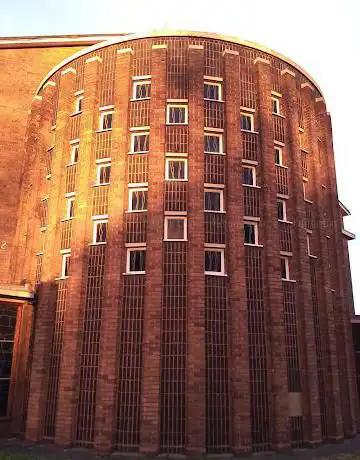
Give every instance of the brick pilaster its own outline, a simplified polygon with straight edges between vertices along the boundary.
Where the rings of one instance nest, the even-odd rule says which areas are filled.
[[[126,203],[125,194],[125,170],[128,147],[128,121],[130,77],[132,53],[131,49],[118,50],[116,59],[114,97],[115,105],[113,118],[111,164],[111,184],[109,192],[109,205],[108,212],[109,220],[107,232],[107,254],[104,278],[104,296],[100,340],[100,345],[95,432],[95,448],[102,450],[108,450],[112,447],[116,430],[117,414],[116,394],[118,379],[118,345],[119,318],[123,280],[122,269],[126,255],[124,248],[124,208]]]
[[[94,177],[89,174],[94,162],[94,154],[95,132],[98,126],[99,115],[98,108],[98,86],[101,63],[101,59],[96,56],[87,60],[85,64],[84,86],[87,90],[84,94],[83,109],[80,128],[80,145],[77,169],[77,181],[74,217],[72,225],[72,239],[70,273],[68,281],[69,298],[64,318],[64,328],[63,349],[60,367],[58,407],[56,423],[56,435],[55,442],[62,446],[69,446],[74,439],[76,431],[76,420],[78,407],[78,386],[80,371],[80,361],[83,311],[87,277],[88,245],[90,241],[91,225],[90,219],[91,215],[91,205],[89,205],[91,186],[94,182]],[[69,150],[69,145],[67,141],[67,153]]]
[[[69,116],[72,110],[73,95],[75,86],[75,71],[70,67],[62,73],[59,91],[58,113],[54,153],[52,168],[53,174],[49,196],[49,217],[46,232],[46,241],[42,269],[41,283],[39,291],[39,300],[37,306],[37,315],[32,366],[26,435],[27,439],[35,441],[39,440],[41,436],[43,419],[45,408],[47,391],[48,371],[54,319],[54,305],[56,301],[56,290],[54,284],[54,279],[58,274],[55,269],[59,255],[56,251],[56,242],[60,217],[60,197],[59,191],[63,176],[61,170],[69,126]]]
[[[189,153],[189,159],[188,163],[189,175],[188,233],[189,256],[188,271],[188,282],[189,288],[187,334],[188,339],[187,374],[187,447],[187,453],[205,453],[205,419],[206,415],[205,402],[205,342],[204,325],[205,321],[204,298],[205,288],[204,265],[204,124],[203,80],[204,70],[204,51],[202,46],[190,46],[188,51],[189,55]]]
[[[269,311],[270,331],[270,363],[271,368],[270,381],[270,395],[272,419],[272,446],[278,450],[287,447],[289,443],[288,416],[289,412],[288,403],[287,375],[284,316],[280,267],[280,248],[278,234],[276,190],[276,173],[274,159],[274,142],[272,122],[270,62],[263,59],[256,58],[255,63],[256,73],[259,95],[259,115],[261,139],[263,178],[263,190],[264,242],[266,274],[265,280],[266,286],[266,298]]]
[[[163,233],[164,188],[165,170],[164,166],[165,138],[166,77],[166,67],[167,45],[152,45],[152,64],[151,69],[152,81],[150,111],[150,150],[148,167],[150,171],[148,185],[148,206],[146,264],[146,276],[144,306],[143,364],[143,386],[140,437],[140,452],[155,453],[159,450],[160,442],[160,364],[162,289],[162,255]]]
[[[226,103],[225,109],[227,124],[226,122],[227,188],[228,254],[229,296],[230,314],[229,321],[230,335],[230,366],[231,371],[230,382],[230,407],[232,420],[231,424],[232,428],[231,447],[235,454],[247,452],[251,449],[251,424],[250,407],[248,395],[249,387],[248,327],[246,319],[248,315],[246,295],[245,272],[244,235],[242,230],[243,224],[242,217],[244,213],[244,193],[241,179],[242,175],[242,138],[240,128],[239,61],[239,53],[225,49],[224,56],[225,97]]]
[[[288,204],[290,213],[292,209],[294,215],[289,219],[293,221],[293,263],[294,277],[297,282],[297,298],[296,302],[298,325],[298,339],[300,359],[302,404],[302,411],[304,419],[304,441],[319,442],[321,438],[321,429],[316,352],[314,333],[314,327],[309,260],[306,238],[306,212],[303,194],[303,176],[299,138],[299,125],[297,101],[297,92],[295,76],[290,70],[283,72],[282,78],[285,86],[283,97],[285,105],[287,124],[287,150],[289,158],[289,181],[291,185],[291,197]]]

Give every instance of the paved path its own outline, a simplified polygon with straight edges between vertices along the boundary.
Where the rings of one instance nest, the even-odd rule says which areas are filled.
[[[0,440],[0,452],[17,453],[27,454],[31,459],[38,460],[54,459],[65,460],[151,460],[151,457],[145,457],[135,454],[125,454],[116,452],[106,454],[80,448],[64,449],[56,447],[52,444],[38,444],[22,441],[18,439]],[[270,460],[274,459],[285,460],[299,460],[322,459],[329,458],[333,459],[340,458],[346,459],[348,458],[360,460],[360,434],[357,437],[346,440],[342,443],[334,444],[321,445],[314,448],[304,449],[295,449],[288,453],[281,454],[277,453],[257,454],[253,456],[253,460]],[[161,455],[153,459],[162,460],[186,460],[186,456],[176,455]],[[209,455],[207,460],[236,460],[230,455],[225,454],[223,455]],[[350,457],[341,455],[358,453]],[[251,457],[241,457],[244,459]]]

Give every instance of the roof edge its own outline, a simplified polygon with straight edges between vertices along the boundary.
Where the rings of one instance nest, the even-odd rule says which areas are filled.
[[[147,33],[142,33],[123,35],[120,34],[111,39],[94,45],[79,51],[61,62],[51,70],[42,81],[37,89],[36,94],[40,91],[43,85],[55,72],[75,59],[93,51],[116,44],[138,39],[158,37],[170,37],[177,36],[212,39],[233,43],[255,49],[274,56],[289,64],[302,74],[314,85],[321,95],[322,95],[321,89],[317,83],[303,68],[287,57],[271,49],[257,43],[241,39],[238,37],[205,32],[181,31],[151,31]]]

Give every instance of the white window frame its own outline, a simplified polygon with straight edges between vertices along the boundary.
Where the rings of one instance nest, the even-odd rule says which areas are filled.
[[[307,181],[304,181],[303,179],[303,196],[304,200],[308,200],[307,196],[306,195],[306,190],[307,186],[306,188]]]
[[[151,80],[147,79],[143,79],[145,80],[137,80],[133,81],[133,87],[132,96],[132,100],[146,100],[150,99],[150,96],[141,98],[138,98],[136,97],[136,93],[137,87],[145,84],[149,86],[150,86],[150,92],[151,90]]]
[[[130,271],[130,253],[136,251],[145,251],[145,255],[146,253],[146,249],[145,245],[144,247],[140,246],[142,247],[135,247],[127,248],[126,263],[126,273],[129,274],[145,274],[146,272],[146,270],[142,271]],[[146,255],[145,257],[145,268],[146,266]]]
[[[277,219],[282,222],[287,222],[287,209],[286,200],[282,199],[277,199],[277,203],[282,203],[283,215],[283,219]]]
[[[244,175],[244,170],[247,169],[251,170],[252,172],[253,184],[247,184],[243,183],[242,185],[244,186],[251,187],[257,187],[256,174],[256,167],[251,165],[243,164],[243,177]]]
[[[283,256],[281,256],[280,259],[285,261],[285,276],[287,277],[283,278],[281,275],[281,279],[284,280],[290,280],[290,274],[289,261],[289,257]]]
[[[251,246],[258,246],[259,244],[259,233],[258,222],[254,221],[246,220],[244,222],[244,226],[247,225],[252,225],[254,228],[255,242],[253,243],[249,243],[245,242],[245,228],[244,231],[244,245]]]
[[[99,131],[108,131],[112,130],[113,124],[113,118],[114,110],[105,110],[100,113],[99,126]],[[110,114],[112,115],[112,119],[111,128],[103,128],[103,125],[105,117]]]
[[[310,242],[310,235],[308,234],[306,234],[307,248],[307,252],[309,256],[311,255]]]
[[[80,96],[76,96],[75,103],[75,110],[74,114],[77,114],[82,113],[82,107],[84,96],[82,95],[78,95]]]
[[[223,189],[215,188],[205,188],[204,191],[204,211],[206,212],[219,213],[223,213],[224,211],[224,191]],[[206,205],[205,197],[205,193],[209,193],[207,192],[214,193],[218,193],[220,196],[220,209],[218,210],[209,210],[205,209],[205,203]]]
[[[204,98],[204,100],[215,101],[222,102],[223,99],[221,98],[223,97],[222,92],[222,83],[208,80],[205,80],[204,83],[204,88],[205,90],[205,85],[217,86],[219,88],[218,95],[219,93],[219,98],[217,99]]]
[[[65,218],[68,219],[72,219],[74,216],[74,210],[75,200],[75,196],[69,196],[71,197],[66,197],[66,214]],[[73,211],[73,215],[71,217],[70,213],[71,207],[71,203],[73,203],[72,207]]]
[[[79,158],[79,153],[80,143],[78,142],[71,144],[70,159],[70,165],[76,164],[78,161],[79,160],[75,161],[74,162],[75,158],[75,151],[78,150],[78,156]]]
[[[219,152],[216,152],[206,151],[204,147],[204,153],[217,155],[222,154],[224,153],[223,134],[221,134],[210,132],[205,132],[204,135],[204,145],[205,143],[205,136],[211,136],[219,138]]]
[[[164,240],[167,241],[187,241],[187,217],[178,215],[174,215],[170,216],[165,216],[164,221]],[[184,229],[183,238],[178,239],[176,238],[169,238],[168,235],[168,222],[171,220],[182,220],[184,223]]]
[[[94,219],[93,222],[93,233],[92,244],[101,245],[105,244],[107,243],[107,239],[106,241],[96,241],[97,233],[97,228],[99,224],[103,224],[104,223],[108,224],[108,218],[103,218],[99,219]],[[106,235],[107,238],[107,233]],[[105,231],[107,232],[107,230]]]
[[[275,101],[276,109],[276,111],[272,111],[272,114],[277,115],[281,115],[280,110],[280,99],[276,97],[273,96],[272,98],[271,96],[272,104],[274,100]],[[273,104],[272,105],[273,107]]]
[[[63,279],[69,278],[69,273],[67,276],[65,273],[66,266],[66,262],[71,256],[71,251],[70,249],[61,252],[62,259],[61,264],[61,269],[60,278]],[[70,264],[70,261],[69,262]]]
[[[150,132],[148,131],[139,131],[141,132],[137,132],[131,133],[130,152],[132,154],[138,154],[145,153],[149,152],[149,150],[139,151],[134,151],[135,141],[135,137],[139,136],[143,136],[145,135],[150,136]],[[150,147],[150,138],[148,143],[149,145]]]
[[[100,183],[101,171],[101,169],[105,168],[110,167],[110,178],[111,176],[111,162],[105,162],[96,165],[96,185],[108,185],[110,184],[110,180],[109,178],[109,182]]]
[[[251,128],[252,129],[248,130],[241,128],[241,131],[248,132],[255,132],[254,126],[254,114],[252,113],[245,112],[241,112],[240,115],[240,117],[245,116],[250,118],[250,122]]]
[[[218,276],[225,275],[225,249],[223,248],[211,247],[205,246],[204,251],[204,273],[207,275],[211,275]],[[206,271],[205,262],[205,253],[208,252],[219,252],[221,255],[221,271],[217,272],[211,271]]]
[[[188,123],[188,105],[186,104],[180,104],[175,103],[171,104],[167,104],[166,117],[166,121],[167,125],[187,125]],[[182,123],[175,123],[170,121],[170,109],[172,108],[181,108],[185,109],[185,121]]]
[[[282,148],[278,146],[274,146],[274,156],[275,158],[275,151],[278,151],[279,153],[279,160],[280,162],[278,163],[277,164],[274,157],[275,164],[275,165],[279,166],[283,166],[283,150]]]
[[[142,191],[146,191],[148,194],[148,187],[138,187],[134,188],[129,188],[128,191],[128,212],[146,212],[147,210],[147,206],[146,209],[137,210],[133,210],[132,207],[132,197],[133,193]]]
[[[165,173],[165,179],[169,181],[176,181],[183,182],[188,180],[188,160],[185,158],[181,158],[177,157],[175,158],[166,158]],[[170,162],[175,162],[173,161],[185,163],[184,164],[184,178],[182,179],[176,179],[169,177],[169,168]]]

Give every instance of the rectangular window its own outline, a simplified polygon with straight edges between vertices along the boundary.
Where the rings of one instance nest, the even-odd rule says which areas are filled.
[[[61,278],[65,278],[69,276],[70,265],[70,261],[71,253],[67,252],[69,253],[63,253],[62,256],[61,274],[60,276]]]
[[[278,115],[280,115],[280,100],[278,98],[272,97],[272,113]]]
[[[93,243],[106,243],[107,235],[107,233],[108,219],[103,219],[99,220],[95,220],[93,224]]]
[[[183,181],[188,179],[187,172],[187,160],[185,159],[166,159],[166,180],[174,180]]]
[[[307,247],[307,251],[308,255],[311,255],[310,239],[310,238],[309,234],[306,235]]]
[[[148,152],[149,150],[149,132],[144,132],[140,133],[132,133],[131,136],[131,153],[141,153]]]
[[[167,105],[167,124],[187,124],[188,122],[188,109],[187,105],[181,105],[175,104],[177,105]]]
[[[205,249],[204,266],[205,264],[205,274],[217,274],[217,275],[225,273],[224,250],[220,249],[208,248],[210,249]]]
[[[307,190],[308,188],[307,181],[303,181],[303,196],[305,200],[308,200],[308,190]]]
[[[217,101],[221,101],[222,99],[222,87],[221,83],[209,82],[204,82],[204,99],[212,100]]]
[[[254,116],[253,114],[241,113],[241,130],[254,132]]]
[[[74,217],[74,211],[75,197],[71,197],[66,199],[66,218],[68,218],[69,219]]]
[[[244,166],[243,169],[243,185],[256,186],[256,171],[255,167],[249,166]]]
[[[70,160],[70,164],[72,164],[77,163],[79,155],[79,143],[76,143],[71,145]]]
[[[277,200],[277,208],[278,220],[285,221],[287,220],[286,205],[286,201],[284,200]]]
[[[82,112],[82,108],[83,100],[84,96],[78,96],[75,101],[75,113],[80,113]]]
[[[216,154],[223,153],[223,138],[221,134],[205,134],[204,137],[204,149],[205,153],[209,153]]]
[[[187,240],[187,221],[186,217],[174,216],[165,216],[164,229],[164,240],[173,240],[180,241]]]
[[[131,249],[133,248],[127,250],[127,266],[126,272],[129,273],[137,274],[141,274],[145,273],[146,259],[146,249],[141,248]]]
[[[281,279],[289,280],[290,279],[289,272],[289,261],[288,257],[281,257]]]
[[[278,165],[283,166],[283,160],[282,149],[280,147],[276,147],[274,148],[275,158],[275,164]]]
[[[149,80],[145,80],[143,81],[134,81],[133,84],[133,93],[132,98],[135,100],[147,99],[150,98],[151,88],[151,81]]]
[[[108,130],[112,129],[113,117],[113,111],[105,111],[100,114],[100,124],[99,129],[102,130]]]
[[[244,222],[244,242],[245,244],[254,245],[258,245],[258,224],[253,222]]]
[[[219,212],[223,211],[224,207],[223,198],[223,190],[207,189],[205,189],[204,194],[204,210],[206,211]]]
[[[97,182],[95,182],[99,185],[105,184],[109,184],[110,182],[111,164],[109,163],[105,163],[97,165]]]
[[[129,189],[129,211],[146,211],[147,209],[148,189],[146,188],[139,188],[137,189]]]

